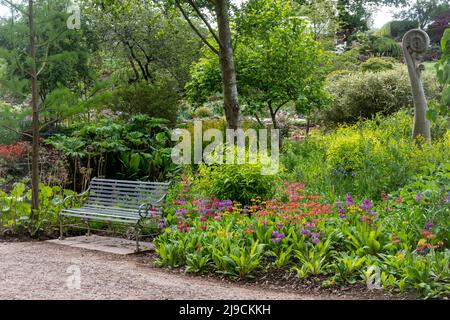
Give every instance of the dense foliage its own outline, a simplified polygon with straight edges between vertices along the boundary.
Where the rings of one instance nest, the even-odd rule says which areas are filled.
[[[391,192],[406,184],[411,178],[421,174],[430,176],[434,170],[448,170],[448,157],[449,137],[448,124],[443,120],[433,126],[432,130],[436,140],[433,144],[420,148],[411,140],[409,135],[412,125],[408,112],[403,111],[395,115],[385,118],[378,117],[370,121],[365,121],[349,126],[343,126],[328,134],[315,133],[308,141],[294,141],[286,143],[283,154],[283,160],[290,175],[303,182],[314,192],[327,194],[332,200],[337,195],[349,192],[360,197],[378,198],[382,192]]]
[[[388,63],[378,61],[370,60],[362,65],[362,71],[357,72],[331,75],[327,87],[332,94],[333,100],[329,107],[322,112],[324,118],[327,123],[352,123],[362,119],[368,119],[378,113],[386,115],[391,114],[403,108],[409,108],[413,106],[410,81],[406,69],[402,66],[397,66],[389,71]],[[424,84],[427,95],[430,99],[439,98],[440,89],[436,82],[435,76],[431,74],[424,74],[423,79]],[[379,70],[380,66],[388,70]]]
[[[171,145],[169,131],[164,126],[165,120],[155,119],[141,115],[132,117],[127,121],[121,120],[106,119],[96,122],[78,125],[71,129],[67,135],[56,135],[47,141],[65,153],[73,162],[73,186],[77,188],[77,175],[81,173],[83,180],[89,181],[91,177],[98,177],[163,181],[169,178],[177,169],[170,159]]]

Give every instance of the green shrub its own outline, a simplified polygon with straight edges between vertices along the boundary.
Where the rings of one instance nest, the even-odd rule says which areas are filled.
[[[367,119],[373,117],[377,112],[386,115],[396,112],[403,107],[412,107],[413,105],[410,83],[406,68],[399,66],[391,70],[386,70],[375,73],[371,72],[359,72],[330,79],[327,86],[334,99],[330,106],[322,112],[321,117],[327,124],[348,123],[353,123],[361,119]],[[438,98],[440,91],[434,76],[430,74],[424,74],[423,81],[428,99]]]
[[[213,110],[210,108],[203,106],[198,108],[192,113],[193,118],[209,118],[213,116]]]
[[[113,101],[112,110],[124,113],[128,115],[145,114],[151,117],[168,119],[172,125],[175,123],[177,118],[177,107],[179,96],[177,89],[177,85],[175,81],[167,77],[160,77],[151,83],[141,82],[121,87],[113,93]]]
[[[402,56],[402,49],[400,45],[394,40],[390,38],[386,37],[382,37],[375,39],[372,43],[372,49],[375,54],[381,56],[388,56],[398,58]]]
[[[233,165],[229,164],[210,166],[200,166],[199,176],[200,186],[203,190],[205,194],[225,200],[237,201],[243,204],[250,204],[252,199],[259,196],[266,200],[271,197],[273,193],[273,176],[265,175],[261,175],[261,165],[257,164],[247,164],[240,165],[237,164]]]
[[[352,70],[354,71],[359,70],[359,65],[361,62],[359,59],[359,49],[355,48],[350,50],[339,54],[336,54],[331,57],[331,61],[332,71],[345,70]]]
[[[394,68],[394,64],[390,61],[380,58],[375,57],[368,60],[361,65],[361,70],[367,72],[367,71],[376,72],[387,70],[390,70]]]
[[[401,21],[391,21],[387,23],[374,34],[381,37],[390,37],[396,40],[401,41],[402,38],[407,31],[417,28],[417,21],[399,20]]]

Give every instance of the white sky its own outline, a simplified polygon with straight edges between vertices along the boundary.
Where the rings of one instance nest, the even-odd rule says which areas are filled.
[[[393,13],[394,13],[400,9],[384,6],[383,6],[379,8],[378,7],[373,17],[374,22],[373,27],[378,29],[379,28],[380,28],[385,24],[390,21],[393,20]]]

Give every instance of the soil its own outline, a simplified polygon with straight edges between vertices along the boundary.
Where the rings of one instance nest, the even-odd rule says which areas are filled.
[[[294,275],[270,273],[252,280],[237,282],[211,274],[200,276],[186,275],[182,269],[160,269],[153,266],[154,254],[145,254],[122,256],[77,248],[73,248],[40,241],[6,241],[0,239],[0,299],[150,299],[215,299],[234,300],[243,299],[276,300],[284,299],[309,300],[324,299],[328,300],[353,299],[405,299],[405,296],[395,296],[380,292],[369,292],[363,287],[320,289],[314,281],[310,283],[297,281]],[[79,271],[80,276],[79,289],[76,281],[72,281]]]

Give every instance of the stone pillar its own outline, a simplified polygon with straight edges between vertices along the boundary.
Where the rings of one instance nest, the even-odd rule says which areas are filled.
[[[421,78],[422,65],[420,64],[422,56],[427,50],[430,45],[430,39],[428,35],[425,31],[418,29],[413,29],[406,33],[403,38],[403,49],[405,61],[406,62],[411,83],[413,97],[415,110],[414,116],[413,137],[415,139],[421,136],[428,141],[431,140],[430,125],[429,121],[426,119],[427,103]]]

